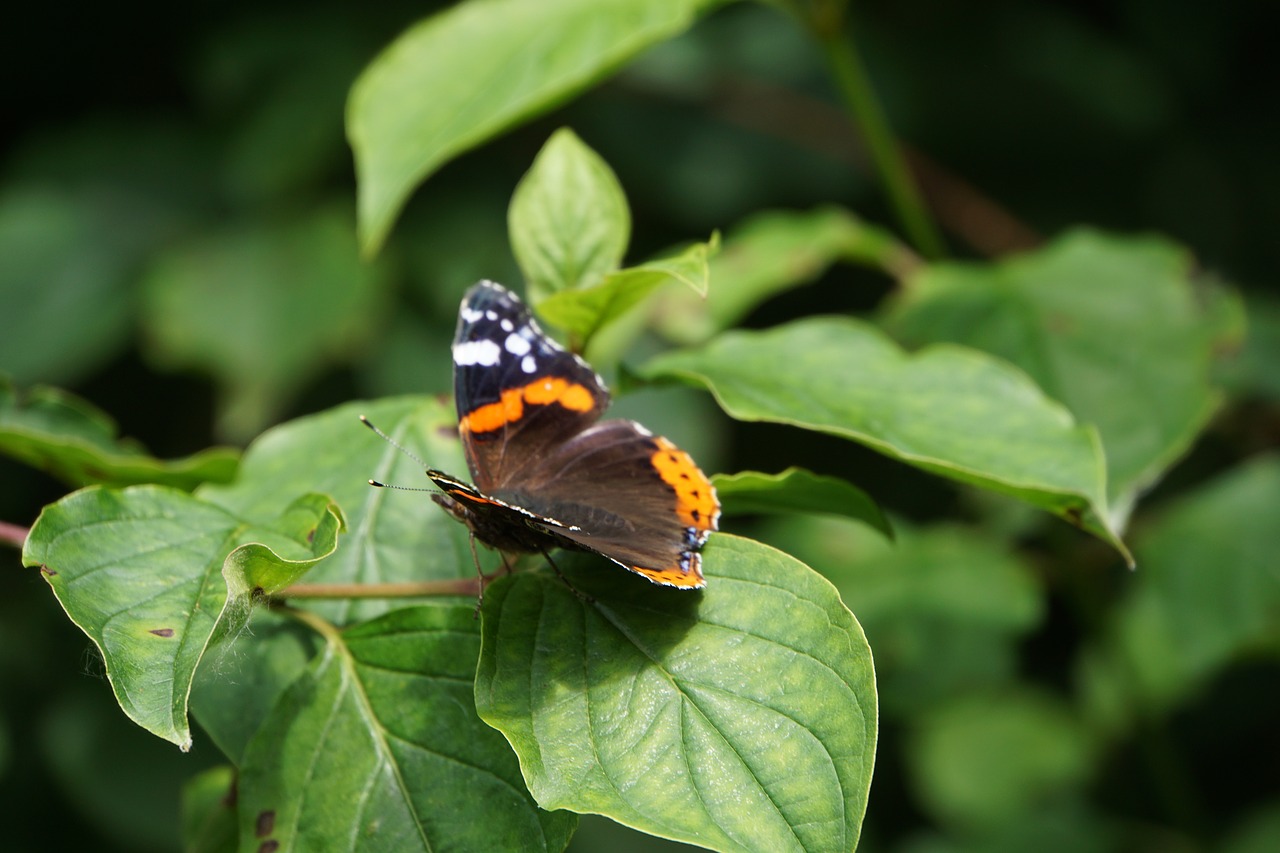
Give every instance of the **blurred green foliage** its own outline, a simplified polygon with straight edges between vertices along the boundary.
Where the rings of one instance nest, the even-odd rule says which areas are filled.
[[[1100,428],[1109,460],[1126,472],[1110,494],[1113,523],[1132,529],[1137,572],[1101,544],[1021,505],[908,469],[837,438],[720,418],[685,390],[646,391],[618,404],[691,449],[706,469],[780,471],[794,463],[857,483],[894,515],[895,546],[851,521],[801,516],[733,524],[826,572],[865,629],[876,658],[884,721],[862,848],[873,851],[1168,850],[1262,851],[1280,848],[1280,753],[1271,734],[1280,706],[1277,461],[1264,452],[1280,443],[1280,241],[1280,130],[1268,112],[1278,11],[1267,3],[923,2],[855,4],[851,31],[957,262],[930,268],[910,290],[911,256],[887,251],[897,224],[808,36],[790,18],[762,5],[733,4],[644,54],[601,86],[445,165],[409,200],[377,259],[362,262],[356,240],[356,184],[342,116],[351,83],[380,49],[430,10],[421,4],[227,4],[195,10],[78,8],[28,7],[9,29],[10,131],[0,143],[0,370],[18,387],[61,385],[91,402],[35,396],[78,420],[89,465],[135,465],[139,439],[163,458],[192,457],[217,443],[244,444],[271,424],[357,397],[449,390],[449,344],[459,295],[477,277],[519,280],[507,235],[507,201],[553,129],[570,124],[615,172],[632,208],[631,264],[719,230],[751,236],[762,212],[793,228],[712,261],[710,302],[696,315],[686,294],[661,294],[655,326],[668,340],[699,343],[733,322],[759,328],[814,314],[871,314],[907,344],[953,340],[1017,362],[1051,396]],[[99,658],[58,609],[43,582],[7,549],[0,559],[0,794],[12,815],[6,849],[170,850],[179,847],[178,786],[223,760],[207,736],[186,756],[132,725],[110,698]],[[26,526],[67,487],[21,462],[49,443],[6,396],[0,403],[0,521]],[[1098,273],[1089,296],[1051,279],[1064,254],[1108,249],[1160,268],[1148,300]],[[675,846],[589,819],[573,849],[659,850]],[[1107,232],[1163,235],[1058,244],[1041,256],[987,263],[1083,223]],[[716,303],[716,265],[747,257],[757,299]],[[217,769],[189,788],[186,821],[219,828]],[[660,344],[637,327],[595,346],[645,356]],[[1009,315],[1045,332],[1027,341],[1001,335]],[[1110,345],[1085,352],[1052,336],[1064,329]],[[1107,388],[1108,380],[1138,375],[1145,397]]]

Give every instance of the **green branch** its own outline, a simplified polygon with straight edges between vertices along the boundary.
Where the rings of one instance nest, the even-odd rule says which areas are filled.
[[[942,239],[924,203],[918,187],[897,144],[860,57],[845,30],[843,4],[828,2],[795,6],[797,11],[821,47],[836,85],[862,136],[875,168],[879,173],[892,206],[908,239],[926,258],[937,259],[945,254]]]

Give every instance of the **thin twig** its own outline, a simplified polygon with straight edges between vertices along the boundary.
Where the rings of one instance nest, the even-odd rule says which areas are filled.
[[[30,528],[23,527],[5,522],[0,522],[0,543],[7,544],[21,551],[30,532]]]

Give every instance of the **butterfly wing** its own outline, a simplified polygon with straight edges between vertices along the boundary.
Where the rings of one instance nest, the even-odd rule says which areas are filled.
[[[700,551],[710,532],[717,529],[720,507],[713,487],[688,454],[632,421],[610,420],[592,426],[546,452],[518,484],[497,489],[493,496],[565,525],[554,529],[555,534],[661,584],[689,588],[704,587]]]
[[[544,333],[520,298],[494,282],[482,281],[472,287],[463,299],[453,346],[455,399],[465,454],[476,488],[489,495],[509,484],[526,480],[529,468],[536,465],[548,449],[595,423],[608,405],[609,396],[600,377],[580,358],[569,352]]]

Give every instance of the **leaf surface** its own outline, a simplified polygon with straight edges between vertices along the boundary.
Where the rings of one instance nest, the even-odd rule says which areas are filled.
[[[506,849],[562,851],[577,823],[576,816],[539,810],[523,787],[516,760],[500,735],[483,724],[475,712],[472,686],[480,636],[471,605],[438,604],[401,609],[340,633],[322,628],[328,643],[306,671],[286,691],[246,750],[240,781],[241,850],[276,842],[282,850],[333,849],[337,838],[344,850],[411,851]]]
[[[335,549],[342,518],[324,495],[309,495],[297,500],[270,524],[254,525],[188,493],[160,486],[134,486],[123,490],[89,487],[46,507],[33,527],[23,552],[24,565],[38,566],[71,620],[92,639],[104,658],[107,677],[124,712],[139,725],[186,750],[192,745],[186,709],[195,670],[213,640],[244,625],[255,588],[270,592],[287,584]]]
[[[1122,531],[1136,498],[1187,450],[1220,402],[1210,380],[1215,337],[1221,327],[1207,313],[1193,280],[1189,252],[1161,238],[1121,238],[1082,229],[1064,236],[1042,250],[994,264],[943,263],[921,269],[885,320],[890,329],[912,343],[956,342],[987,351],[1024,368],[1050,396],[1067,406],[1079,421],[1097,426],[1107,460],[1109,527]]]
[[[1047,397],[1024,373],[981,352],[940,344],[913,354],[905,353],[872,326],[852,319],[817,317],[766,330],[725,333],[703,348],[666,353],[650,361],[640,372],[648,378],[671,376],[706,386],[730,415],[741,420],[779,422],[848,438],[921,469],[1018,498],[1063,517],[1104,539],[1129,557],[1116,532],[1106,525],[1105,465],[1095,429],[1077,423],[1063,407]]]
[[[648,833],[722,850],[852,850],[857,843],[871,775],[876,738],[876,697],[870,654],[861,630],[830,584],[795,559],[756,543],[717,533],[704,549],[707,589],[692,594],[661,588],[590,559],[560,561],[570,580],[590,601],[578,597],[548,572],[524,573],[493,583],[484,601],[484,641],[475,689],[480,715],[504,734],[516,750],[527,786],[543,808],[599,813]]]
[[[547,111],[603,77],[648,46],[679,33],[692,24],[696,12],[720,0],[545,0],[536,4],[517,0],[470,0],[424,20],[407,30],[369,65],[353,87],[347,107],[347,130],[355,155],[359,187],[358,207],[361,242],[367,254],[378,250],[411,192],[443,163],[521,121]]]

